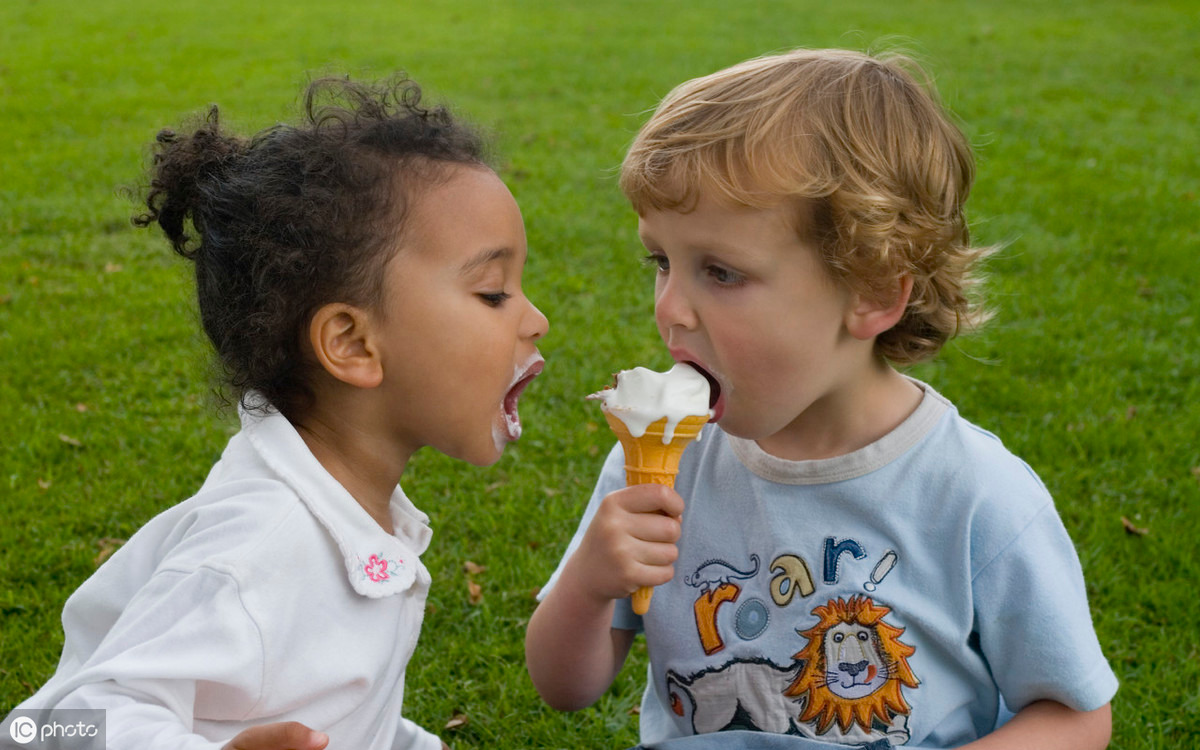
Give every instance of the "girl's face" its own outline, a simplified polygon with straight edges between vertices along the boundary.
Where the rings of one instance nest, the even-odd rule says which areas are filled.
[[[786,205],[771,209],[733,208],[702,198],[693,212],[649,211],[639,219],[639,234],[657,271],[655,297],[657,326],[675,361],[690,361],[709,376],[719,394],[713,408],[725,432],[762,443],[786,441],[790,432],[813,422],[831,402],[829,397],[855,378],[857,369],[866,362],[845,326],[852,296],[829,278],[817,254],[797,232],[795,211]]]
[[[409,207],[400,248],[385,268],[384,301],[376,313],[388,407],[388,422],[400,446],[414,450],[426,445],[479,466],[497,461],[507,443],[516,440],[522,431],[516,405],[523,389],[542,370],[543,362],[535,342],[548,331],[547,319],[523,294],[521,282],[527,251],[522,215],[508,188],[492,171],[481,167],[454,165],[445,167],[446,177],[416,197]]]

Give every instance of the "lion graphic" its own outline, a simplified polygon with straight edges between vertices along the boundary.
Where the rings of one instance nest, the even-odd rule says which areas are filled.
[[[820,621],[810,629],[797,632],[809,641],[793,658],[806,665],[783,694],[806,699],[798,721],[802,726],[815,724],[816,734],[826,740],[835,719],[839,735],[871,733],[881,729],[893,736],[900,734],[907,738],[907,716],[911,710],[902,693],[902,686],[916,688],[919,684],[906,660],[916,650],[898,639],[905,629],[892,626],[882,620],[891,608],[875,604],[869,597],[854,596],[847,600],[839,598],[812,610]]]

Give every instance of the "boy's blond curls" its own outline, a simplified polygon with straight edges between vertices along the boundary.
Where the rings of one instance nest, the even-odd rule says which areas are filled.
[[[633,142],[622,167],[620,185],[637,210],[692,210],[700,193],[727,204],[766,208],[791,200],[797,204],[797,227],[817,245],[832,278],[881,303],[895,296],[899,278],[911,274],[914,286],[904,316],[897,325],[877,338],[876,351],[899,366],[929,359],[961,329],[979,326],[988,316],[969,296],[978,279],[972,268],[992,249],[971,247],[963,208],[975,174],[968,140],[947,115],[918,65],[898,54],[876,57],[844,50],[797,50],[784,54],[757,58],[678,86],[663,101]]]

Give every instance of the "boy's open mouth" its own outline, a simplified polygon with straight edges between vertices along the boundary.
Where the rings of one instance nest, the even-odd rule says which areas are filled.
[[[689,360],[685,363],[691,366],[704,377],[709,383],[710,388],[709,399],[709,407],[714,413],[712,419],[714,422],[720,419],[724,409],[724,404],[721,399],[722,391],[720,383],[714,375],[697,362]]]

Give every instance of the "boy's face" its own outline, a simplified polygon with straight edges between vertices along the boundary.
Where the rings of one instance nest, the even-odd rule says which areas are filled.
[[[452,165],[448,178],[428,190],[411,206],[401,247],[386,267],[385,298],[377,319],[383,362],[386,419],[398,444],[413,451],[426,444],[448,455],[479,465],[491,464],[499,458],[506,444],[521,435],[516,403],[523,388],[543,367],[535,341],[547,332],[547,318],[524,296],[521,279],[526,257],[526,238],[520,210],[504,183],[488,169]]]
[[[799,212],[792,203],[769,209],[729,207],[703,197],[692,212],[649,211],[639,219],[639,234],[657,269],[655,307],[659,332],[675,360],[693,362],[719,384],[719,397],[713,409],[725,432],[748,439],[787,438],[787,432],[820,417],[832,397],[870,361],[869,348],[846,331],[853,296],[830,279],[814,249],[796,229]]]

